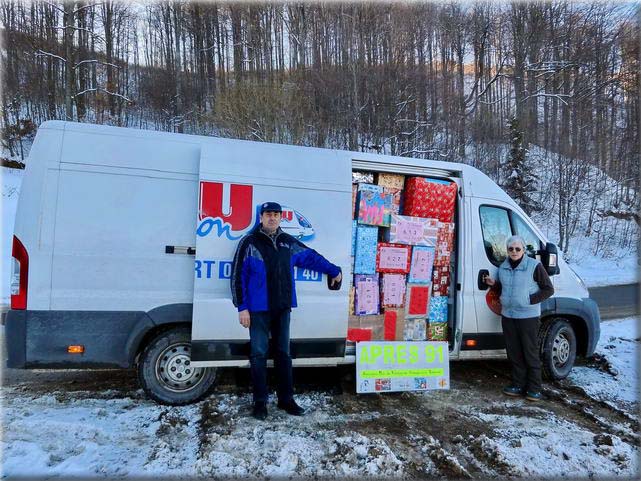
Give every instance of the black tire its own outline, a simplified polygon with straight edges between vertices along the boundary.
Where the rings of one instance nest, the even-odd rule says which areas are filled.
[[[183,405],[196,402],[209,394],[215,385],[217,368],[190,368],[191,342],[191,329],[187,327],[178,327],[161,332],[145,346],[138,360],[137,369],[138,378],[141,386],[147,395],[158,403],[170,405]]]
[[[541,331],[540,346],[540,351],[544,378],[551,380],[558,380],[566,378],[570,373],[576,359],[577,343],[575,333],[571,325],[566,319],[556,318],[543,323]]]

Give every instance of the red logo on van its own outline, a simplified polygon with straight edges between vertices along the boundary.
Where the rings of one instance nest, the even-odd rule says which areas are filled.
[[[244,230],[251,225],[253,210],[253,188],[251,185],[229,184],[229,200],[228,205],[223,205],[223,200],[224,184],[218,182],[200,181],[199,208],[199,221],[209,217],[215,219],[221,219],[225,224],[229,225],[232,231],[240,231]]]

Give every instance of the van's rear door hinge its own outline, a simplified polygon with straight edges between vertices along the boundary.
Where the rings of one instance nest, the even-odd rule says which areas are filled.
[[[196,249],[195,247],[183,246],[176,246],[166,245],[165,248],[165,253],[170,254],[178,254],[195,255],[196,253]]]

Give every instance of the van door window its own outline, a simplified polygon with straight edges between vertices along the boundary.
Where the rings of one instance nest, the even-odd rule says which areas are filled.
[[[479,211],[480,215],[482,232],[485,249],[488,258],[494,265],[499,266],[507,256],[506,243],[507,239],[512,235],[512,231],[508,211],[502,208],[487,206],[481,206]]]
[[[531,229],[525,221],[518,215],[512,211],[512,220],[515,233],[524,239],[526,246],[526,254],[534,259],[538,251],[542,248],[540,239],[538,237]]]

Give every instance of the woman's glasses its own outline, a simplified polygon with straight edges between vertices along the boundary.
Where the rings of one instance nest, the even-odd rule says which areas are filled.
[[[513,252],[521,252],[522,248],[520,247],[508,247],[508,251]]]

